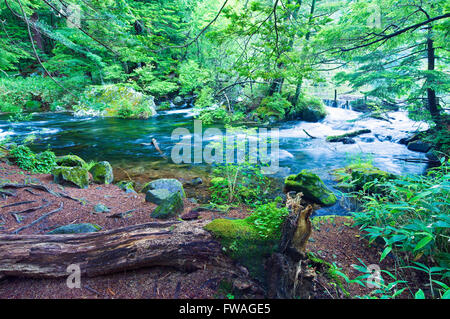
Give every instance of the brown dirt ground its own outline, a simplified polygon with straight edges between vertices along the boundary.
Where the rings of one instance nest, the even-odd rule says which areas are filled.
[[[60,186],[54,183],[51,175],[29,173],[22,170],[16,166],[0,162],[0,182],[6,180],[16,183],[40,182],[56,192],[64,193],[76,199],[82,199],[83,203],[69,199],[54,196],[41,190],[22,188],[15,190],[16,196],[0,199],[0,234],[9,233],[31,222],[45,213],[57,209],[62,201],[65,208],[34,226],[24,230],[19,234],[42,234],[59,226],[74,223],[94,223],[107,230],[154,221],[150,216],[151,211],[155,208],[154,204],[145,202],[144,194],[128,194],[114,185],[90,185],[89,189],[81,189]],[[93,278],[82,278],[82,289],[67,289],[65,279],[39,279],[7,278],[0,281],[0,299],[23,298],[188,298],[224,298],[227,292],[222,289],[221,283],[232,281],[225,272],[218,270],[202,270],[186,273],[174,269],[154,267]],[[357,228],[351,227],[351,221],[343,217],[338,217],[316,226],[306,250],[316,253],[318,257],[337,264],[351,279],[360,274],[350,266],[359,263],[358,258],[369,264],[378,264],[381,248],[374,246],[370,247]],[[23,219],[19,224],[11,213],[51,203],[44,208],[30,213],[22,213]],[[248,215],[248,210],[241,208],[229,211],[226,216],[233,218],[242,218]],[[210,220],[223,217],[223,213],[202,211],[199,218]],[[353,283],[348,288],[351,295],[359,295],[371,292]],[[380,265],[382,269],[394,270],[396,264],[392,258],[386,258]],[[94,213],[94,205],[101,203],[110,208],[110,213]],[[126,218],[107,218],[112,214],[125,212],[135,210]],[[185,199],[185,213],[198,206]],[[333,287],[328,285],[328,292],[324,291],[324,298],[334,296]],[[4,208],[3,206],[24,201],[35,201],[31,203]],[[262,297],[261,293],[256,290],[247,296],[257,298]]]

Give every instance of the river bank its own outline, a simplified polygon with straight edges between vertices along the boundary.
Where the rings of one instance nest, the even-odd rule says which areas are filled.
[[[23,184],[30,183],[43,185],[56,192],[61,192],[72,198],[57,197],[47,192],[30,188],[17,189],[16,194],[1,201],[3,222],[0,234],[10,233],[64,203],[64,209],[32,227],[25,229],[21,234],[43,234],[59,226],[70,224],[89,223],[99,225],[103,231],[157,220],[151,218],[150,214],[156,205],[146,202],[143,194],[126,192],[115,185],[90,185],[88,189],[81,189],[55,184],[51,175],[26,172],[14,165],[0,162],[0,180]],[[227,271],[215,268],[186,272],[164,267],[153,267],[93,278],[83,278],[81,289],[71,289],[67,288],[65,279],[37,279],[5,278],[0,281],[0,298],[185,298],[225,298],[233,296],[244,298],[262,298],[264,294],[260,287],[251,284],[253,280],[247,275],[248,282],[236,281]],[[378,263],[382,248],[376,245],[369,245],[357,228],[353,227],[351,219],[344,217],[319,217],[314,223],[314,230],[307,245],[307,251],[315,256],[328,262],[333,263],[352,279],[361,273],[351,266],[359,263],[359,259],[369,263]],[[314,272],[317,294],[323,298],[346,298],[345,294],[326,273]],[[198,220],[193,222],[213,220],[217,218],[244,218],[250,214],[249,209],[232,209],[226,214],[205,210],[200,211]],[[18,223],[11,213],[40,205],[42,203],[51,203],[45,209],[37,210]],[[352,296],[368,294],[371,290],[355,284],[351,284],[344,289]],[[393,271],[395,264],[394,259],[388,258],[381,263],[382,268]],[[183,215],[199,206],[185,199]],[[106,213],[95,213],[95,205],[100,203],[107,205],[110,211]],[[249,273],[243,267],[229,259],[229,267]],[[110,218],[123,212],[129,212],[122,218]]]

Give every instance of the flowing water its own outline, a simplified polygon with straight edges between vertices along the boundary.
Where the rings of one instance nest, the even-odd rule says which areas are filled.
[[[163,158],[151,144],[152,137],[156,139],[162,151],[170,157],[171,150],[177,141],[171,139],[172,131],[179,127],[185,128],[194,133],[193,122],[194,113],[191,108],[178,110],[162,111],[152,118],[144,120],[134,120],[109,118],[75,117],[69,113],[44,113],[36,114],[31,121],[16,123],[7,122],[7,115],[0,116],[0,140],[8,137],[13,141],[20,141],[31,135],[36,137],[31,148],[36,151],[43,151],[49,146],[58,155],[73,153],[87,160],[108,160],[115,168],[115,174],[144,180],[164,176],[178,177],[184,179],[207,175],[209,167],[205,164],[191,165],[177,165]],[[317,123],[310,123],[299,121],[286,122],[275,125],[279,130],[280,168],[275,177],[281,178],[304,169],[310,169],[319,175],[329,187],[333,186],[330,170],[348,165],[351,160],[360,157],[363,153],[365,158],[369,157],[378,168],[397,174],[420,174],[426,169],[425,164],[406,162],[407,158],[423,159],[425,154],[409,151],[404,145],[398,144],[398,139],[410,135],[413,131],[426,129],[427,124],[411,121],[404,112],[389,112],[389,121],[366,118],[353,121],[363,114],[346,109],[327,107],[329,115],[323,120]],[[373,132],[354,138],[357,144],[329,143],[325,141],[325,137],[365,128],[369,129]],[[310,138],[304,131],[315,138]]]

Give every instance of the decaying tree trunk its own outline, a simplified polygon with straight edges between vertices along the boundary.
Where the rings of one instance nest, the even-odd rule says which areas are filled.
[[[221,245],[212,239],[211,235],[203,229],[204,221],[193,222],[170,222],[141,224],[103,232],[84,234],[56,235],[0,235],[0,276],[14,276],[44,278],[68,277],[67,267],[72,264],[80,265],[81,275],[92,277],[126,270],[152,266],[167,266],[189,271],[210,267],[219,267],[231,270],[226,258],[222,253]]]
[[[304,252],[306,244],[311,234],[311,224],[309,219],[312,212],[311,204],[305,208],[300,205],[302,195],[300,192],[294,199],[288,195],[287,205],[290,212],[283,225],[282,230],[282,236],[278,252],[274,253],[266,262],[267,286],[267,298],[289,299],[296,298],[307,299],[314,298],[316,293],[316,273],[309,270],[307,266],[311,264]]]

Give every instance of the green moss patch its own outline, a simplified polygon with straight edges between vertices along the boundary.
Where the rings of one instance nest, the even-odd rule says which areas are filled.
[[[292,175],[288,176],[285,180],[285,191],[292,191],[301,192],[304,194],[304,198],[322,205],[326,206],[330,206],[336,203],[337,199],[334,193],[326,187],[322,180],[315,174],[306,170],[302,170],[298,175]]]
[[[272,238],[265,238],[261,237],[256,228],[245,219],[215,219],[204,227],[208,231],[212,232],[215,237],[219,239],[225,251],[230,257],[246,267],[254,278],[264,282],[265,278],[264,264],[264,260],[272,254],[277,247],[277,241]]]

